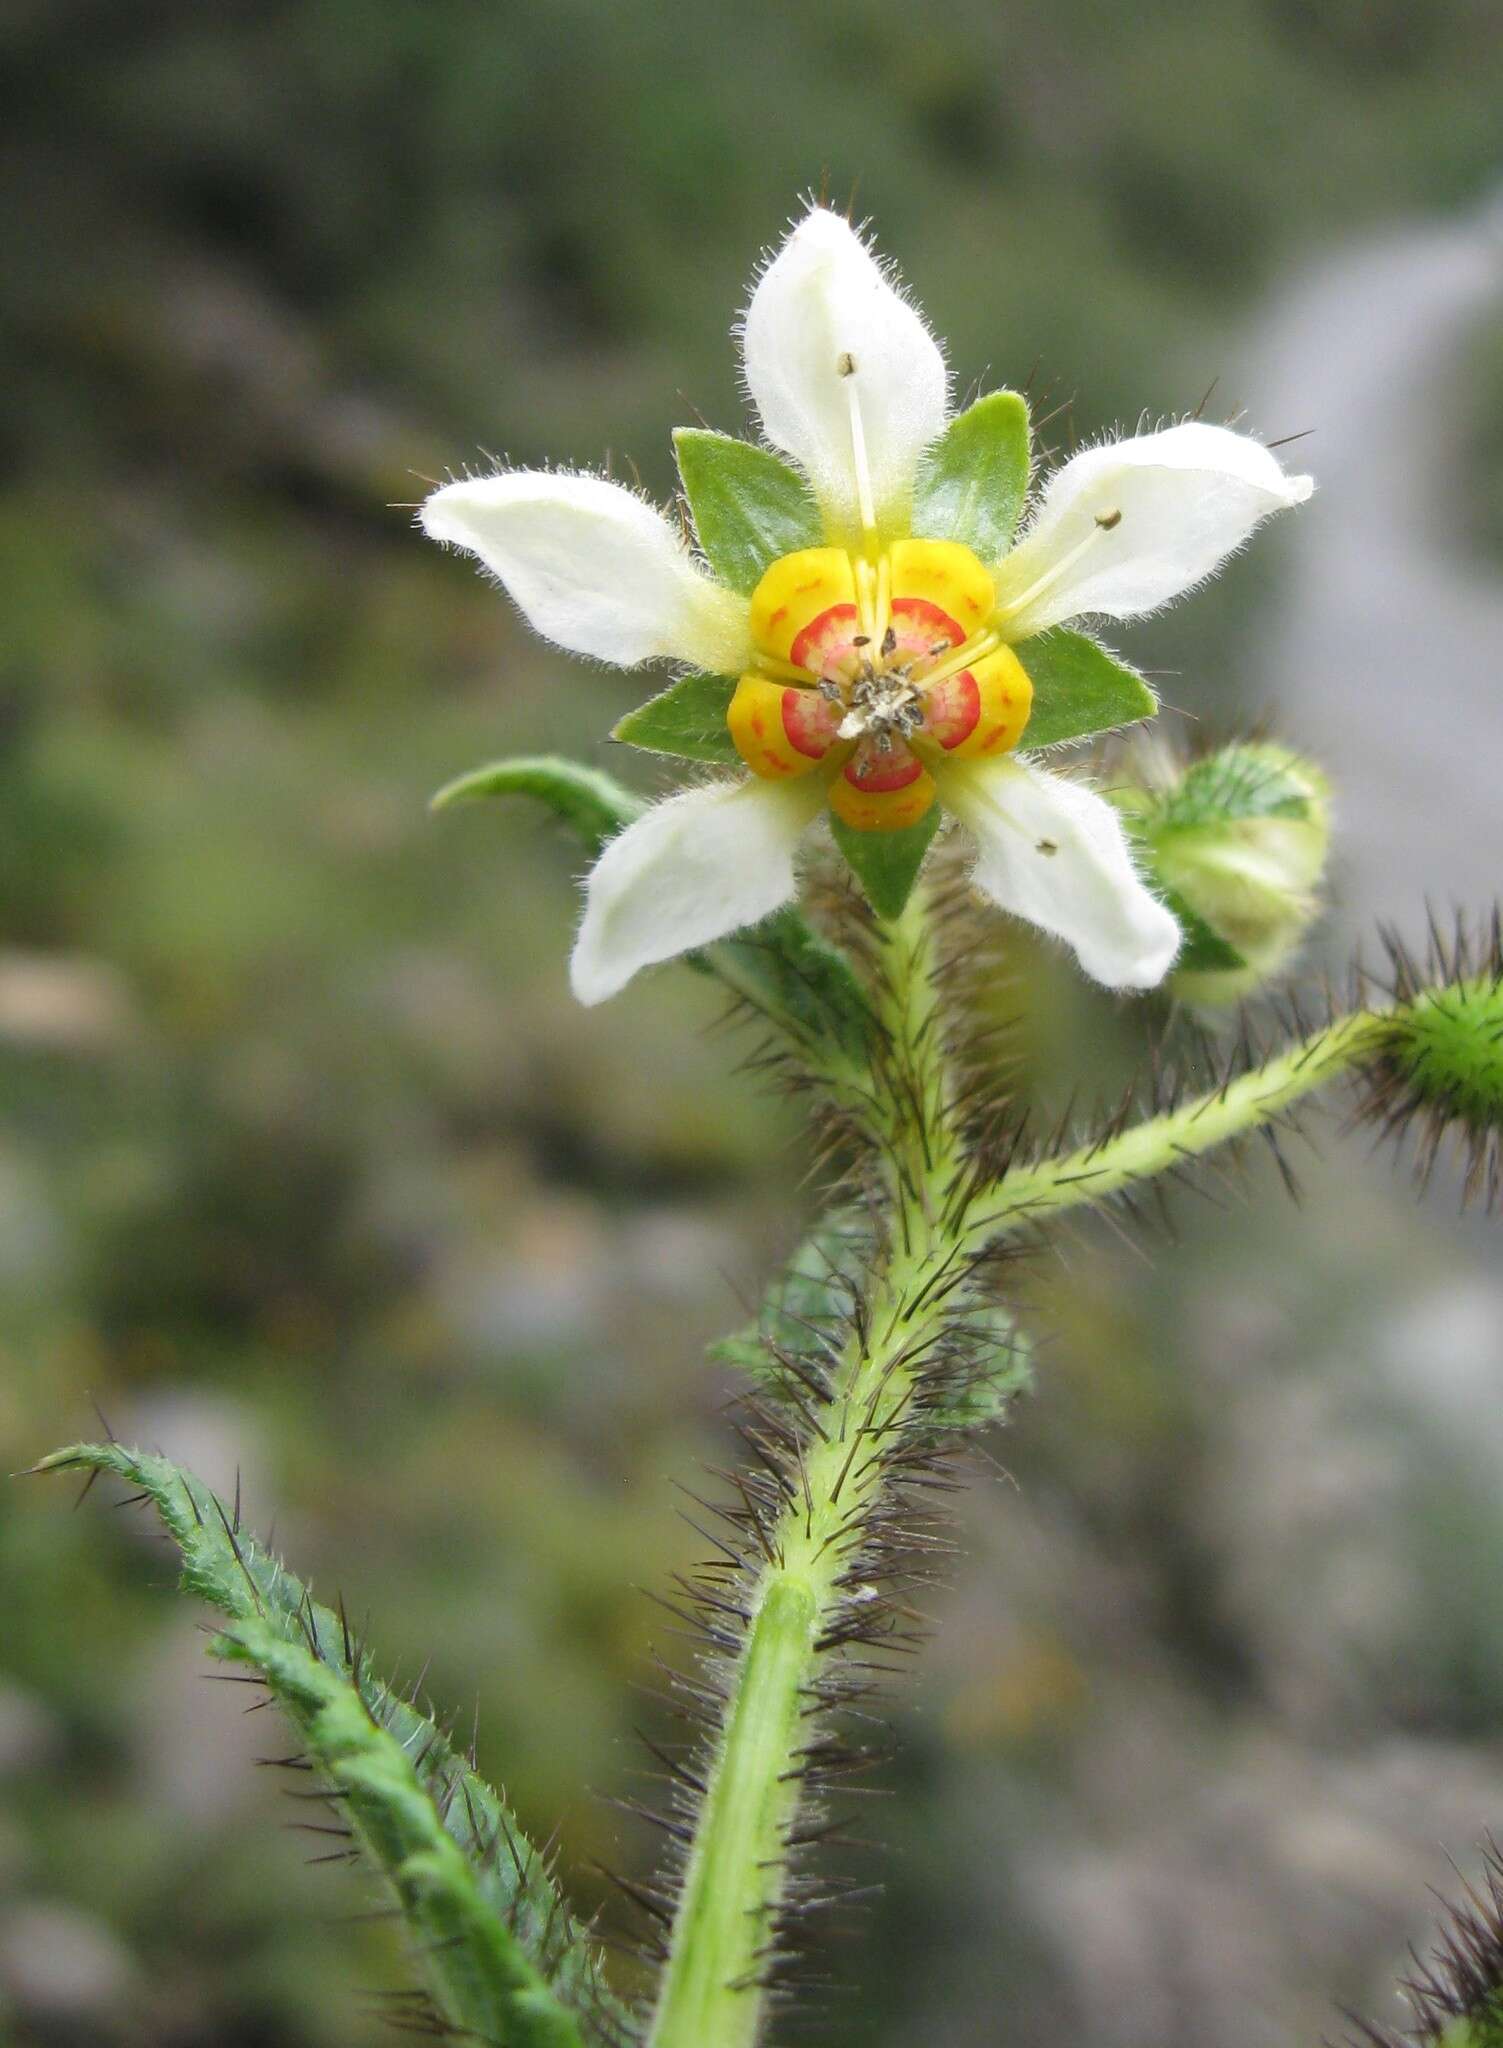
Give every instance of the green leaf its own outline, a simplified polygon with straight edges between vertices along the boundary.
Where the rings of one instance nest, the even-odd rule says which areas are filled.
[[[1001,391],[987,395],[953,419],[921,457],[915,484],[912,526],[916,536],[955,540],[971,548],[985,564],[993,563],[1011,546],[1026,497],[1030,470],[1030,431],[1027,404],[1017,392]]]
[[[710,1357],[748,1373],[751,1378],[775,1390],[787,1383],[788,1370],[777,1354],[811,1365],[829,1357],[823,1339],[835,1339],[859,1298],[878,1251],[877,1235],[865,1209],[851,1207],[836,1209],[818,1223],[768,1289],[756,1320],[710,1347]]]
[[[429,802],[434,812],[496,796],[525,795],[538,799],[574,830],[591,853],[598,853],[611,837],[645,811],[647,801],[606,774],[562,757],[517,757],[498,761],[460,776],[443,787]]]
[[[802,549],[822,545],[826,536],[818,507],[804,478],[771,451],[727,435],[699,429],[680,429],[673,435],[679,470],[701,548],[715,574],[734,590],[749,595],[773,561]]]
[[[914,825],[895,830],[863,831],[850,827],[832,813],[831,824],[836,844],[857,877],[878,915],[891,920],[902,914],[927,851],[940,822],[941,810],[937,803]]]
[[[840,1207],[819,1221],[766,1293],[756,1320],[710,1347],[710,1356],[743,1372],[771,1392],[799,1393],[811,1376],[817,1383],[864,1293],[880,1252],[878,1233],[864,1208]],[[939,1429],[978,1429],[1000,1418],[1014,1397],[1031,1384],[1033,1348],[1012,1311],[970,1286],[951,1323],[951,1338],[942,1363],[928,1369],[921,1407]]]
[[[434,2030],[514,2048],[583,2048],[584,2041],[625,2034],[624,2015],[604,1987],[598,1958],[508,1809],[417,1704],[394,1693],[372,1674],[346,1620],[322,1606],[205,1486],[167,1460],[112,1444],[73,1446],[48,1457],[37,1470],[112,1472],[151,1501],[182,1558],[181,1587],[226,1615],[229,1625],[208,1643],[211,1654],[255,1668],[289,1722],[307,1761],[327,1784],[353,1840],[390,1887],[431,1980]]]
[[[779,911],[757,928],[709,946],[689,960],[708,969],[744,998],[750,1006],[792,1035],[811,1054],[834,1045],[859,1058],[875,1026],[865,991],[846,957],[817,936],[799,913],[790,907]]]
[[[1012,1310],[1001,1303],[981,1300],[961,1304],[955,1319],[956,1349],[948,1361],[944,1380],[934,1386],[931,1412],[944,1426],[958,1430],[976,1430],[1001,1419],[1015,1398],[1033,1385],[1034,1345]]]
[[[708,762],[741,764],[725,718],[738,682],[733,678],[698,673],[686,676],[618,721],[611,737],[649,751]]]
[[[1158,701],[1145,679],[1086,635],[1062,628],[1054,628],[1018,643],[1013,649],[1034,687],[1033,705],[1021,744],[1027,750],[1075,740],[1154,716]]]
[[[809,1052],[820,1046],[858,1053],[872,1028],[871,1010],[858,978],[845,956],[818,938],[798,913],[788,907],[753,929],[685,957],[686,964],[720,978],[758,1012],[780,1026]],[[644,813],[646,801],[605,773],[561,757],[518,757],[490,764],[450,782],[431,802],[436,809],[489,797],[523,795],[539,799],[573,830],[593,856],[620,830]]]

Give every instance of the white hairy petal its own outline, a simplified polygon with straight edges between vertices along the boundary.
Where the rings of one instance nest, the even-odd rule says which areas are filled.
[[[572,989],[581,1002],[591,1006],[618,992],[640,969],[704,945],[764,918],[795,894],[794,853],[799,840],[824,801],[823,782],[813,777],[788,785],[756,780],[696,788],[656,804],[609,843],[587,880],[585,912],[571,962]]]
[[[756,284],[742,327],[745,377],[766,438],[803,468],[830,517],[847,526],[859,525],[859,496],[853,453],[850,402],[852,388],[858,400],[878,517],[908,499],[919,453],[943,428],[947,414],[948,378],[941,352],[924,321],[843,217],[816,207],[792,230]]]
[[[436,491],[421,508],[421,522],[431,537],[474,553],[499,578],[536,631],[566,649],[625,667],[665,656],[713,673],[737,674],[751,657],[747,601],[713,582],[697,567],[677,531],[661,513],[629,489],[590,475],[520,471],[452,483]]]
[[[1246,541],[1265,516],[1305,501],[1315,486],[1309,476],[1288,476],[1262,443],[1224,427],[1194,422],[1083,450],[1067,461],[1048,483],[1029,530],[994,572],[1009,639],[1020,639],[1086,613],[1125,618],[1153,611],[1197,584]]]
[[[945,777],[944,799],[978,842],[973,883],[1002,907],[1067,943],[1088,975],[1110,988],[1149,988],[1163,980],[1179,948],[1180,932],[1175,919],[1139,878],[1118,816],[1104,800],[1080,784],[1010,759],[950,764]]]

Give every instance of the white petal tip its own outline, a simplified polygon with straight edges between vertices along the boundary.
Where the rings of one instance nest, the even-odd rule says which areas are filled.
[[[1310,475],[1299,475],[1285,478],[1285,493],[1287,505],[1295,506],[1306,502],[1312,495],[1315,489],[1315,479]]]
[[[434,540],[448,544],[459,544],[463,539],[462,529],[455,518],[454,496],[463,487],[449,484],[434,492],[418,509],[418,521],[424,533]]]
[[[577,945],[569,966],[571,993],[582,1007],[594,1008],[621,992],[633,976],[610,972],[600,963],[584,955]]]
[[[1138,933],[1139,945],[1134,958],[1126,965],[1117,962],[1115,975],[1098,977],[1108,986],[1119,988],[1125,992],[1144,992],[1160,986],[1170,971],[1181,949],[1182,933],[1177,921],[1163,905],[1155,903],[1151,912],[1144,908]]]

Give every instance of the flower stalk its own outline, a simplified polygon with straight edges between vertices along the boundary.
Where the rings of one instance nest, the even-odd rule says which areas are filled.
[[[764,1993],[780,1959],[778,1933],[799,1810],[823,1751],[817,1723],[827,1703],[816,1672],[830,1650],[857,1632],[862,1609],[876,1598],[865,1577],[877,1500],[894,1477],[892,1453],[944,1315],[936,1291],[956,1253],[956,1237],[944,1220],[944,1195],[957,1164],[945,1102],[947,1084],[926,906],[919,896],[887,932],[878,1008],[882,1048],[875,1088],[865,1098],[893,1209],[888,1248],[872,1283],[867,1316],[847,1334],[822,1412],[783,1468],[782,1510],[755,1529],[762,1554],[745,1609],[747,1636],[732,1673],[723,1735],[713,1760],[681,1889],[650,2039],[651,2048],[749,2048],[758,2038]]]

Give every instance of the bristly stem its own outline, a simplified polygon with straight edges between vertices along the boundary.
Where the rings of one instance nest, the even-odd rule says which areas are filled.
[[[915,1376],[941,1325],[943,1284],[954,1249],[953,1233],[942,1222],[943,1194],[957,1164],[944,1107],[945,1078],[929,936],[918,901],[884,933],[876,1112],[893,1209],[888,1248],[876,1274],[861,1329],[850,1332],[833,1367],[831,1397],[793,1456],[777,1508],[756,1531],[762,1562],[748,1591],[746,1635],[729,1675],[727,1712],[690,1849],[650,2036],[651,2048],[749,2048],[758,2038],[768,1979],[778,1963],[778,1920],[787,1892],[790,1837],[808,1780],[818,1777],[820,1698],[815,1663],[837,1643],[858,1634],[875,1592],[863,1577],[870,1520],[915,1389]]]
[[[1106,1202],[1132,1186],[1178,1168],[1252,1131],[1271,1127],[1292,1106],[1380,1053],[1395,1031],[1395,1013],[1377,1008],[1354,1011],[1301,1039],[1268,1062],[1170,1110],[1067,1154],[1010,1168],[972,1203],[962,1229],[972,1247],[1043,1223],[1069,1209]]]
[[[886,1237],[860,1312],[829,1361],[828,1396],[780,1436],[772,1419],[753,1443],[773,1481],[765,1508],[750,1508],[750,1565],[736,1597],[746,1630],[722,1674],[727,1708],[693,1832],[650,2036],[650,2048],[755,2048],[768,1989],[781,1963],[780,1916],[790,1897],[789,1861],[804,1793],[818,1785],[829,1748],[817,1724],[831,1698],[816,1669],[828,1651],[850,1641],[902,1649],[905,1632],[873,1582],[895,1534],[923,1545],[922,1511],[903,1486],[936,1443],[921,1411],[925,1369],[941,1356],[953,1315],[952,1298],[989,1248],[1070,1208],[1101,1202],[1277,1119],[1296,1101],[1381,1052],[1394,1027],[1393,1014],[1368,1009],[1339,1020],[1211,1092],[1063,1156],[1013,1166],[988,1184],[972,1178],[948,1099],[950,1083],[925,905],[918,894],[902,918],[885,928],[871,1078],[860,1101],[886,1199]]]

